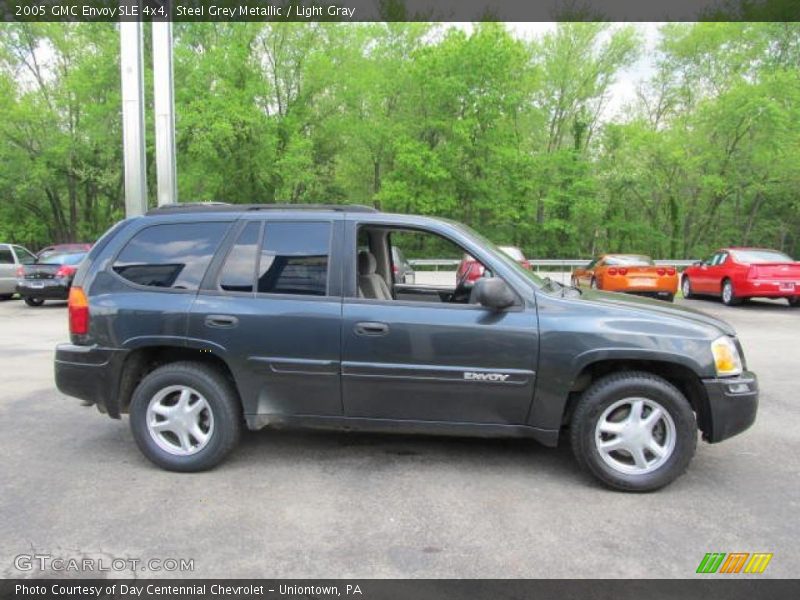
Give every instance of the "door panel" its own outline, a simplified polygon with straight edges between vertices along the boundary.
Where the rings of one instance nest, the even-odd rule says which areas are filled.
[[[342,393],[345,415],[354,417],[507,424],[525,423],[533,394],[538,343],[535,312],[524,311],[495,313],[478,307],[452,307],[445,304],[346,300],[343,306],[342,333]],[[382,323],[387,329],[382,334],[366,335],[358,329],[362,323]]]
[[[189,334],[198,348],[223,353],[236,377],[246,414],[293,415],[342,415],[342,407],[339,380],[341,298],[261,297],[200,294],[193,305],[190,313]],[[235,317],[235,323],[227,326],[215,325],[224,316]]]

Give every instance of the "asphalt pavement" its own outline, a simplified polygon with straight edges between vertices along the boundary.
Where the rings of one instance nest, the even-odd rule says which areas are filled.
[[[115,421],[59,393],[53,385],[53,347],[68,338],[65,304],[51,303],[36,309],[14,300],[0,303],[0,573],[6,577],[72,575],[70,559],[89,560],[108,571],[82,571],[83,576],[302,577],[383,578],[692,577],[706,552],[770,552],[775,555],[762,577],[796,577],[800,569],[800,404],[797,391],[800,368],[800,309],[789,309],[784,302],[756,302],[730,309],[713,300],[680,301],[730,321],[739,332],[750,368],[759,374],[762,393],[758,420],[750,431],[718,445],[701,444],[687,474],[660,492],[636,496],[607,490],[579,470],[566,444],[551,450],[529,441],[276,431],[247,432],[240,447],[214,472],[177,475],[154,468],[136,449],[126,419]]]

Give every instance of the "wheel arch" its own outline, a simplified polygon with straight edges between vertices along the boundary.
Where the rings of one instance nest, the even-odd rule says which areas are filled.
[[[687,399],[696,415],[698,427],[705,435],[709,435],[711,430],[711,422],[708,396],[697,371],[685,363],[662,358],[620,357],[600,358],[587,362],[580,367],[572,381],[562,416],[562,427],[568,425],[577,404],[583,392],[599,379],[609,374],[627,371],[642,371],[661,377],[676,387]]]
[[[118,413],[127,413],[133,392],[140,381],[148,374],[157,368],[171,363],[188,361],[214,368],[229,380],[241,400],[241,394],[232,371],[219,349],[213,345],[201,345],[197,347],[159,343],[138,345],[128,352],[120,368],[117,401]]]

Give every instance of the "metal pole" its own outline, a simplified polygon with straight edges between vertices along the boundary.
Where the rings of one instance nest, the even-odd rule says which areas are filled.
[[[172,22],[167,21],[153,21],[152,26],[154,89],[155,127],[157,182],[157,197],[159,206],[177,202],[175,131],[174,108],[173,59]]]
[[[135,21],[122,21],[118,24],[120,28],[120,54],[123,122],[123,139],[126,216],[135,216],[144,214],[147,210],[144,104],[142,23]]]

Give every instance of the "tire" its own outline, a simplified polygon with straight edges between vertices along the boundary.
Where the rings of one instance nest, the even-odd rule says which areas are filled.
[[[681,289],[684,299],[691,299],[695,296],[692,291],[690,279],[689,279],[688,275],[684,275],[682,282]]]
[[[686,397],[674,386],[662,378],[647,372],[629,371],[609,375],[594,382],[582,395],[573,413],[570,430],[571,445],[578,463],[608,487],[621,491],[646,492],[657,490],[672,482],[686,470],[695,452],[697,443],[697,425],[694,413]],[[653,441],[665,453],[661,458],[649,449],[641,450],[639,464],[633,459],[634,453],[624,449],[625,443],[621,444],[619,451],[611,450],[601,453],[599,445],[604,442],[608,444],[621,437],[623,433],[609,433],[600,426],[601,421],[608,427],[623,427],[622,423],[639,427],[628,432],[641,435],[647,430],[649,438],[634,438],[633,444],[640,444],[646,439]],[[639,424],[653,414],[656,407],[663,412],[650,427]],[[634,403],[640,402],[639,418],[631,421]]]
[[[790,307],[796,307],[800,306],[800,297],[796,296],[792,297],[787,298],[787,301]]]
[[[674,302],[674,299],[675,295],[671,293],[670,293],[659,296],[659,298],[666,302]]]
[[[599,289],[596,278],[594,277],[592,277],[590,283],[591,290],[592,289],[597,290]]]
[[[734,287],[732,281],[726,278],[722,283],[721,297],[723,303],[727,306],[736,306],[742,303],[742,299],[736,296]]]
[[[158,368],[147,375],[138,385],[133,394],[130,406],[130,425],[135,440],[141,452],[154,464],[171,471],[192,472],[207,470],[217,465],[237,444],[241,436],[242,424],[241,404],[233,384],[216,369],[195,362],[176,362]],[[169,422],[169,409],[177,409],[181,402],[185,403],[186,412],[180,413],[175,431],[165,427],[158,431],[150,425]],[[193,432],[186,430],[190,423],[196,427]],[[176,434],[182,429],[183,438]],[[201,441],[202,433],[208,436]]]
[[[38,307],[44,304],[44,299],[40,298],[31,297],[25,296],[23,298],[26,304],[31,307]]]
[[[12,299],[13,295],[14,294],[3,294],[1,295],[0,296],[0,301],[7,301]]]

